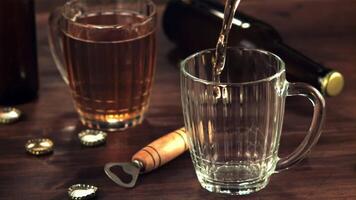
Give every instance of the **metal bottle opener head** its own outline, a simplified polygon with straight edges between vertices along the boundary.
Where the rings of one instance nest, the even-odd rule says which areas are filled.
[[[108,177],[117,184],[123,187],[130,188],[134,187],[140,173],[147,173],[159,167],[175,158],[186,151],[188,149],[187,140],[185,132],[185,128],[183,127],[172,132],[157,139],[134,154],[131,159],[133,161],[126,163],[107,163],[104,168],[104,170]],[[121,172],[117,173],[113,173],[113,167],[117,166],[121,168]],[[128,180],[128,175],[131,179]]]
[[[136,183],[141,170],[143,169],[143,164],[139,161],[138,161],[134,160],[136,161],[125,163],[107,163],[104,168],[104,170],[107,176],[113,181],[117,184],[123,187],[128,188],[132,188],[134,187]],[[124,181],[117,175],[111,171],[111,168],[117,166],[118,166],[122,168],[122,169],[126,174],[131,176],[132,178],[130,182],[126,182]]]

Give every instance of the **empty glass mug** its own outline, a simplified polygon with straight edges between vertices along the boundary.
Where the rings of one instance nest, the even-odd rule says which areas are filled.
[[[50,28],[49,41],[52,54],[56,64],[63,78],[69,87],[74,101],[75,107],[84,125],[93,128],[112,130],[124,129],[142,122],[144,114],[148,107],[155,66],[156,54],[155,34],[156,24],[156,8],[153,2],[149,0],[71,0],[51,14],[49,21]]]
[[[214,82],[212,77],[213,67],[212,59],[215,54],[215,49],[201,51],[185,59],[181,64],[181,84],[182,104],[187,135],[189,139],[190,151],[192,159],[198,179],[203,188],[213,192],[241,195],[248,194],[263,188],[267,185],[270,175],[281,170],[288,168],[304,158],[311,148],[317,141],[321,133],[321,128],[324,117],[325,102],[321,94],[312,86],[302,83],[288,83],[285,77],[285,69],[283,61],[275,55],[265,51],[234,48],[227,48],[226,63],[219,82]],[[296,150],[285,158],[278,158],[278,151],[283,120],[286,96],[304,95],[313,103],[314,113],[311,126],[304,140]]]

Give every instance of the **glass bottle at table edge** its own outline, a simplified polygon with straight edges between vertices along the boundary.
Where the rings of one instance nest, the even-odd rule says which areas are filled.
[[[14,105],[28,102],[37,98],[38,94],[38,72],[37,57],[36,36],[35,13],[34,0],[28,0],[15,1],[11,0],[2,0],[0,3],[0,24],[1,26],[0,41],[0,105]]]
[[[336,96],[340,94],[344,85],[344,77],[340,72],[326,67],[312,60],[296,50],[283,43],[282,37],[272,26],[245,14],[238,10],[230,33],[228,46],[239,46],[247,48],[257,48],[269,51],[281,57],[286,63],[287,78],[291,81],[305,82],[314,86],[326,96]],[[175,43],[181,48],[191,53],[201,50],[215,47],[217,38],[220,30],[223,17],[224,7],[222,3],[215,0],[172,0],[168,2],[163,18],[163,27],[165,32],[169,39]]]

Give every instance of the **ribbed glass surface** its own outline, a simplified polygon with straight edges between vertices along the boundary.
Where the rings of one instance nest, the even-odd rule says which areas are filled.
[[[195,169],[202,186],[211,191],[242,194],[250,192],[266,185],[270,174],[273,173],[278,159],[277,153],[284,112],[285,90],[285,74],[282,62],[273,55],[264,52],[248,50],[231,49],[227,50],[227,60],[224,71],[220,78],[220,83],[211,83],[213,51],[207,51],[189,58],[182,64],[181,87],[183,108],[185,123],[190,144],[190,150]]]

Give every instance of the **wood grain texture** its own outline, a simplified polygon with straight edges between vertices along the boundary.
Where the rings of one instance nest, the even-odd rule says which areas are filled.
[[[40,77],[41,81],[40,96],[37,101],[18,106],[25,114],[25,118],[20,122],[13,125],[0,126],[0,199],[21,199],[52,200],[67,199],[67,188],[73,184],[80,183],[92,184],[99,187],[98,199],[237,199],[262,200],[337,199],[356,200],[356,89],[354,83],[356,79],[356,0],[268,0],[270,1],[250,0],[242,1],[240,9],[275,26],[290,45],[316,60],[340,71],[345,75],[346,83],[344,91],[340,96],[327,99],[327,115],[321,138],[308,157],[299,166],[284,172],[273,175],[269,184],[263,191],[239,198],[205,192],[199,185],[193,169],[189,154],[185,154],[156,170],[141,176],[135,189],[120,188],[105,176],[103,165],[108,162],[122,162],[129,161],[132,155],[147,144],[169,132],[175,130],[183,125],[183,119],[180,102],[179,77],[177,66],[178,53],[162,32],[158,29],[158,58],[156,75],[150,108],[143,125],[125,131],[109,134],[107,145],[95,148],[83,148],[77,138],[77,133],[83,129],[74,110],[68,90],[61,79],[50,56],[47,40],[47,23],[48,11],[61,1],[53,1],[37,0],[39,11],[37,15],[38,29],[38,42]],[[298,145],[309,125],[312,108],[306,100],[296,97],[288,98],[280,152],[281,156],[286,155]],[[24,145],[28,139],[42,136],[50,137],[55,143],[55,151],[51,156],[33,157],[25,152]],[[160,14],[164,6],[160,6]]]
[[[136,160],[141,162],[143,165],[145,173],[149,172],[163,165],[172,160],[183,153],[188,150],[188,146],[187,137],[185,132],[185,128],[180,128],[157,139],[146,146],[138,152],[133,155],[132,161]]]

